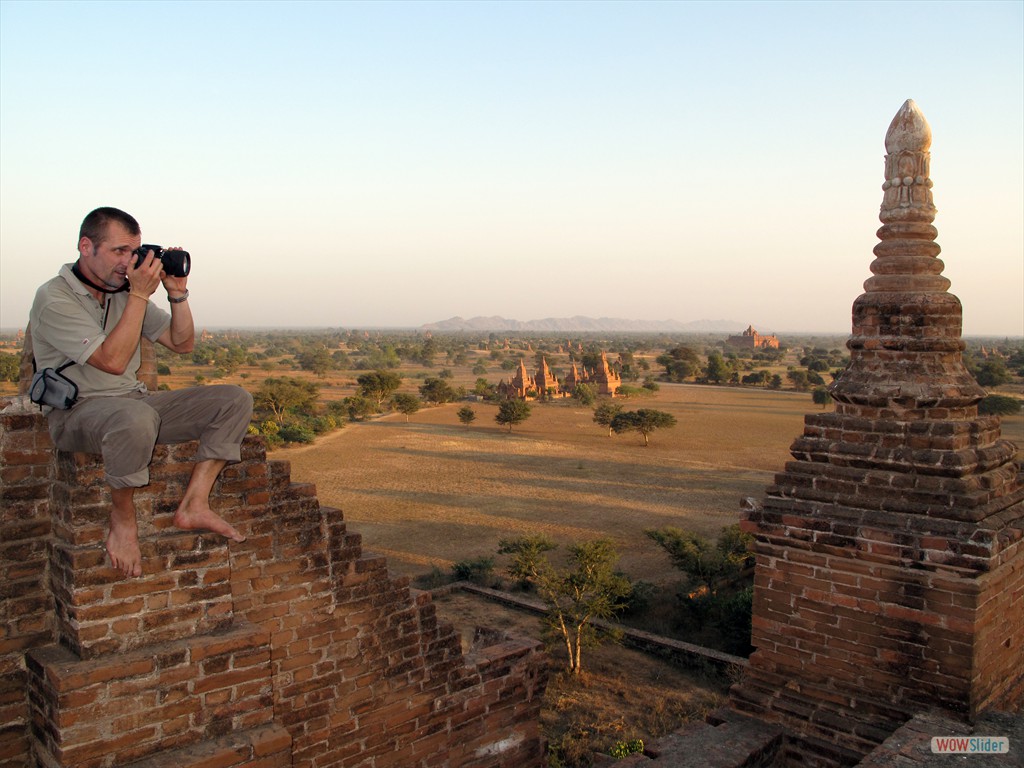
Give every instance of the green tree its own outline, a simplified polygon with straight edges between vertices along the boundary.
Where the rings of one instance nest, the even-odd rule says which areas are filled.
[[[420,395],[423,400],[429,403],[441,404],[455,401],[459,397],[456,391],[446,380],[439,378],[434,377],[425,379],[423,384],[419,388]]]
[[[816,387],[812,392],[812,399],[815,404],[820,405],[823,409],[833,402],[831,396],[825,387]]]
[[[409,422],[409,417],[420,409],[421,405],[421,401],[414,395],[407,393],[396,393],[393,397],[392,401],[395,408],[397,410],[406,416],[406,421]]]
[[[596,400],[597,396],[592,386],[582,383],[576,385],[571,396],[583,406],[588,407],[593,405]]]
[[[14,354],[0,353],[0,381],[17,382],[20,377],[20,356]]]
[[[468,427],[476,418],[476,414],[473,408],[467,405],[465,405],[458,410],[456,415],[462,424]]]
[[[694,350],[686,346],[679,346],[665,352],[656,358],[656,363],[666,368],[666,377],[671,381],[680,382],[695,375],[700,370],[700,358]]]
[[[343,403],[349,418],[352,421],[361,421],[379,411],[372,400],[360,395],[356,395],[344,398]]]
[[[510,433],[512,431],[512,427],[521,423],[531,416],[531,407],[526,401],[517,399],[509,399],[502,401],[499,405],[498,413],[495,417],[496,422],[503,425],[507,424]]]
[[[990,387],[999,386],[1008,383],[1011,379],[1010,375],[1003,361],[998,358],[982,362],[975,373],[976,379],[979,385],[986,387]]]
[[[594,410],[593,421],[597,424],[608,429],[609,438],[612,434],[611,424],[614,419],[622,410],[623,406],[610,402],[606,402],[601,404]]]
[[[379,369],[356,377],[360,395],[375,402],[379,411],[383,403],[401,386],[401,377],[398,373]]]
[[[808,371],[800,369],[790,369],[786,375],[796,390],[805,391],[811,387]]]
[[[730,372],[730,368],[719,352],[712,352],[708,357],[705,373],[706,379],[710,382],[718,384],[729,378]]]
[[[672,560],[673,565],[687,575],[689,587],[713,587],[716,581],[736,575],[753,562],[753,553],[751,549],[753,537],[741,531],[738,524],[722,527],[719,539],[713,544],[704,537],[692,532],[674,527],[646,530],[645,534],[663,548]]]
[[[649,446],[649,434],[660,428],[670,428],[676,425],[677,421],[675,417],[668,413],[652,409],[640,409],[636,411],[628,411],[617,414],[612,420],[610,426],[611,430],[618,434],[629,431],[639,432],[643,437],[645,446]]]
[[[524,537],[519,539],[501,540],[498,552],[514,556],[508,570],[509,576],[530,583],[547,606],[546,623],[550,632],[564,643],[568,657],[568,669],[578,677],[582,670],[582,648],[599,643],[601,636],[594,626],[594,621],[612,619],[626,607],[625,599],[631,592],[632,586],[627,578],[616,570],[618,555],[611,541],[605,538],[569,547],[569,565],[560,569],[551,563],[546,554],[556,546],[544,537]]]
[[[285,378],[266,378],[254,395],[254,408],[270,412],[278,426],[283,425],[288,415],[302,412],[311,413],[315,408],[320,388],[314,383],[287,377]]]
[[[321,378],[325,376],[328,372],[336,369],[337,364],[330,351],[325,346],[321,345],[302,352],[298,357],[298,361],[301,369],[313,372],[316,376]]]

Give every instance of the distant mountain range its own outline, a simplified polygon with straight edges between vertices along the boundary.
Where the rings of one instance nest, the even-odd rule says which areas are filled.
[[[576,316],[565,318],[550,318],[522,321],[497,316],[465,318],[456,316],[448,319],[423,325],[422,330],[443,331],[509,331],[554,332],[715,332],[739,334],[750,324],[729,320],[702,320],[687,322],[672,320],[653,321],[603,317],[599,318]]]

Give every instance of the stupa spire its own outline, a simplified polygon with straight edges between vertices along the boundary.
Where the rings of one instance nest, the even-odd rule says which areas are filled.
[[[932,225],[936,212],[929,173],[931,130],[919,107],[908,99],[893,118],[885,137],[885,174],[879,219],[882,223],[870,268],[873,276],[864,282],[865,293],[856,299],[853,309],[853,333],[847,345],[851,352],[851,364],[830,390],[839,410],[854,413],[867,408],[906,418],[921,418],[931,416],[931,409],[943,408],[942,417],[951,415],[947,408],[965,418],[976,415],[976,405],[985,394],[962,364],[962,309],[958,298],[948,292],[950,281],[943,276],[936,228]]]

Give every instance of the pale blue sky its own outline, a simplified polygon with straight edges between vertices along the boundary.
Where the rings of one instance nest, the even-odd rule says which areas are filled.
[[[193,252],[192,305],[199,326],[414,326],[454,316],[501,315],[522,320],[580,315],[649,319],[733,319],[766,332],[807,331],[850,332],[850,308],[870,270],[882,192],[885,129],[906,98],[914,98],[933,128],[932,174],[944,271],[964,306],[965,335],[1024,335],[1024,2],[952,2],[629,2],[0,2],[0,328],[23,326],[36,287],[75,257],[78,225],[99,204],[125,208],[142,222],[144,241],[183,246]]]

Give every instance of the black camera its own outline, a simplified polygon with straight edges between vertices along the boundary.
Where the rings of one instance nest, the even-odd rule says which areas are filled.
[[[145,258],[149,251],[153,251],[155,257],[162,262],[163,270],[168,276],[179,277],[186,277],[190,271],[190,255],[187,251],[166,249],[158,245],[144,244],[134,251],[136,258],[133,266],[137,268]]]

